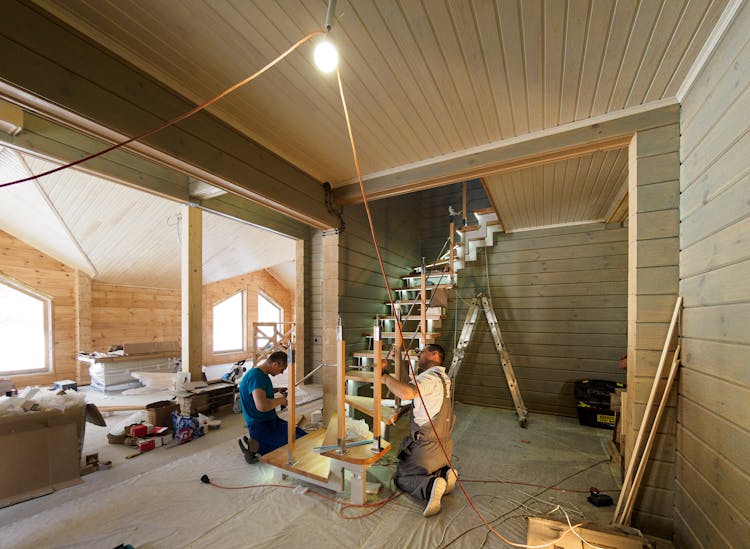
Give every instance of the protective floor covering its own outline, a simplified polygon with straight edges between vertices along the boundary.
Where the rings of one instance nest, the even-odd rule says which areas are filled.
[[[367,517],[350,520],[340,517],[366,514],[376,508],[349,508],[292,488],[300,483],[284,480],[285,487],[262,486],[272,482],[272,468],[263,464],[246,465],[235,440],[245,430],[237,415],[226,420],[221,430],[178,448],[158,450],[84,478],[83,484],[0,511],[0,546],[21,548],[68,547],[114,548],[123,542],[137,548],[212,547],[309,547],[371,547],[509,547],[484,528],[459,487],[443,499],[443,512],[426,520],[421,514],[424,504],[402,495]],[[575,523],[587,520],[606,525],[614,508],[595,508],[585,500],[587,493],[551,490],[540,485],[583,491],[594,485],[616,498],[616,483],[605,447],[612,431],[581,427],[576,420],[530,413],[528,429],[520,429],[514,411],[456,404],[458,420],[454,433],[456,465],[464,488],[481,514],[502,534],[516,542],[526,542],[526,516],[533,515],[565,520],[559,504]],[[378,466],[371,468],[370,480],[385,483],[377,496],[369,496],[368,502],[379,501],[391,493],[390,477],[395,469],[395,449]],[[407,423],[402,418],[389,436],[396,449]],[[253,488],[226,490],[199,482],[204,473],[214,482],[227,486],[258,486]],[[317,488],[316,492],[348,503],[348,491],[338,494]],[[513,481],[537,485],[512,484],[498,481]]]

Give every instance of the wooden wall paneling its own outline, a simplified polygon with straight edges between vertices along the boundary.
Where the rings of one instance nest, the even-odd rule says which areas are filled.
[[[689,431],[682,429],[679,433],[678,438],[679,452],[676,467],[676,473],[678,481],[687,476],[694,476],[691,463],[712,463],[716,466],[701,468],[700,474],[710,486],[736,510],[745,510],[750,508],[750,478],[737,466],[728,461],[725,457],[718,453],[715,448],[702,441],[695,435]],[[727,470],[731,474],[726,474]]]
[[[323,272],[323,235],[321,231],[311,231],[310,243],[309,266],[310,271],[309,282],[309,302],[311,358],[313,367],[324,362],[323,357],[323,328],[322,317],[323,313],[322,302]],[[322,371],[318,379],[322,379]]]
[[[695,244],[686,248],[681,254],[681,277],[685,279],[696,274],[721,267],[747,258],[746,250],[750,244],[750,217],[745,217],[722,230],[699,241]]]
[[[16,280],[41,293],[52,298],[52,357],[51,372],[42,374],[13,376],[13,382],[18,388],[28,385],[50,385],[53,381],[63,379],[76,379],[78,371],[77,361],[76,304],[75,296],[76,284],[74,270],[8,234],[0,230],[0,271]]]
[[[675,507],[675,531],[674,541],[681,547],[701,546],[706,547],[727,548],[732,547],[724,535],[712,521],[710,516],[706,513],[702,502],[694,500],[678,478],[676,482]]]
[[[524,401],[530,410],[569,416],[577,415],[572,383],[577,379],[594,378],[624,380],[624,372],[615,365],[626,349],[626,336],[626,229],[590,224],[585,226],[571,226],[495,236],[494,248],[488,248],[490,293],[504,339],[507,344]],[[466,402],[505,407],[513,406],[488,327],[480,318],[461,373],[456,385],[456,398]],[[457,316],[459,330],[466,315],[466,302],[478,291],[486,292],[487,280],[484,261],[477,261],[459,272],[459,283],[448,309],[450,317],[443,323],[447,330],[441,337],[450,353],[455,336],[454,323]]]
[[[750,40],[746,31],[750,16],[750,5],[743,3],[701,72],[684,98],[681,127],[681,218],[680,290],[685,299],[683,326],[684,355],[679,390],[678,410],[679,414],[677,476],[675,504],[675,541],[683,546],[740,548],[746,544],[749,525],[745,503],[750,475],[750,434],[748,430],[750,381],[747,366],[750,339],[747,330],[738,329],[737,322],[746,325],[750,314],[750,294],[746,280],[750,263],[748,255],[750,172],[746,159],[750,153],[750,131],[747,124],[747,113],[750,106]]]
[[[688,337],[683,337],[683,363],[685,368],[695,369],[699,366],[702,374],[723,379],[728,382],[745,386],[750,386],[750,370],[747,366],[747,349],[744,343],[728,343],[717,341],[700,340],[695,334]]]
[[[253,357],[254,334],[253,324],[258,318],[258,296],[261,291],[283,308],[285,322],[297,322],[296,301],[294,289],[288,289],[267,271],[262,270],[241,275],[210,284],[206,284],[203,289],[203,308],[204,312],[203,335],[203,364],[210,365],[228,363]],[[240,291],[244,291],[246,296],[246,331],[245,335],[246,349],[234,352],[213,353],[213,306]]]
[[[737,145],[735,155],[723,156],[719,162],[731,159],[726,168],[730,173],[720,173],[721,166],[714,165],[705,174],[706,179],[719,179],[727,182],[717,193],[708,194],[709,185],[695,185],[681,195],[681,212],[683,216],[680,228],[680,245],[684,250],[707,236],[725,229],[747,214],[747,202],[750,198],[750,165],[743,167],[737,165],[737,157],[746,158],[750,156],[750,132]]]
[[[695,501],[700,502],[700,510],[710,510],[710,520],[728,543],[724,547],[743,547],[747,541],[747,533],[750,529],[750,521],[747,517],[745,509],[736,507],[736,502],[728,499],[726,493],[722,493],[707,479],[703,468],[697,469],[689,462],[685,460],[680,460],[678,466],[677,477],[680,484],[684,489]]]
[[[340,243],[342,236],[338,234],[327,234],[322,237],[322,262],[320,291],[321,295],[321,352],[322,362],[328,364],[337,364],[337,354],[338,350],[337,337],[337,326],[340,319],[339,302],[339,290],[340,282],[339,259]],[[337,369],[332,367],[324,367],[322,376],[323,388],[323,412],[326,422],[337,409]]]
[[[628,408],[622,412],[628,415],[632,431],[626,439],[625,459],[629,461],[633,453],[637,431],[642,419],[641,411],[635,404],[644,400],[639,387],[641,380],[648,382],[650,374],[652,384],[656,355],[642,352],[657,350],[665,341],[658,342],[658,336],[672,315],[678,288],[676,266],[679,260],[679,210],[678,195],[673,192],[661,192],[668,183],[679,179],[679,144],[673,137],[674,127],[669,130],[654,129],[637,132],[630,143],[628,181],[629,214],[628,343]],[[648,524],[664,529],[652,533],[666,537],[671,537],[671,504],[674,486],[671,479],[654,479],[664,484],[645,487],[635,503],[633,513],[634,525],[641,528]],[[649,466],[653,462],[674,462],[674,434],[657,435]],[[665,140],[663,134],[667,131],[673,136]],[[660,517],[656,523],[645,517]],[[665,143],[671,143],[671,150]],[[655,497],[663,493],[665,497]]]

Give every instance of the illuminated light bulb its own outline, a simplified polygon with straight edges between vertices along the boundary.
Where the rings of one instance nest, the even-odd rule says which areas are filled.
[[[337,67],[338,61],[338,53],[335,46],[331,43],[327,41],[322,41],[315,47],[314,54],[314,60],[315,64],[319,70],[325,73],[328,73],[332,71]]]

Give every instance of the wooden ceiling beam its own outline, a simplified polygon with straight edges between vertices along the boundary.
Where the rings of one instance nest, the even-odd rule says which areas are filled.
[[[103,49],[75,30],[35,5],[19,0],[7,0],[2,3],[0,25],[0,81],[28,92],[81,117],[125,136],[138,135],[192,109],[194,104],[135,68],[126,61]],[[224,190],[276,210],[314,227],[324,229],[338,227],[338,219],[326,206],[322,184],[204,110],[178,123],[146,138],[142,141],[154,150],[195,168],[198,173],[190,174]]]

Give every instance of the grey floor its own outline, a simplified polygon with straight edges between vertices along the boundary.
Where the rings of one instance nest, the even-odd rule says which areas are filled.
[[[0,546],[25,547],[113,547],[126,542],[137,548],[178,547],[394,547],[508,547],[482,524],[477,512],[500,534],[517,543],[525,543],[527,516],[546,516],[557,520],[586,521],[607,525],[614,508],[597,508],[586,502],[587,489],[593,485],[617,498],[617,472],[608,459],[607,443],[612,431],[581,427],[575,419],[530,413],[528,429],[521,429],[513,411],[457,404],[454,459],[465,492],[459,489],[444,498],[442,513],[426,520],[421,514],[423,505],[403,494],[381,507],[346,507],[348,491],[338,494],[284,479],[281,485],[274,484],[272,468],[264,464],[246,465],[235,440],[245,432],[240,414],[224,418],[221,428],[178,448],[161,448],[130,460],[123,458],[133,450],[104,443],[106,429],[87,426],[85,453],[99,450],[100,458],[113,461],[113,469],[86,475],[81,484],[0,510]],[[379,494],[369,496],[368,503],[379,502],[393,493],[390,478],[395,468],[395,452],[391,452],[382,462],[371,468],[368,480],[382,484]],[[389,434],[396,448],[407,425],[404,417]],[[204,473],[216,484],[239,489],[226,490],[199,482]],[[308,404],[307,412],[319,406],[319,401]],[[118,420],[119,414],[108,417],[108,422]]]

